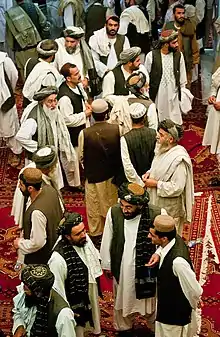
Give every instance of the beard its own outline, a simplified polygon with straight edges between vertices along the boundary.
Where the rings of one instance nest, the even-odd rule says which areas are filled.
[[[73,46],[75,47],[66,47],[66,50],[68,54],[73,54],[76,50],[77,46]]]
[[[177,50],[177,48],[172,47],[169,45],[168,49],[169,53],[175,53]]]
[[[48,108],[44,103],[43,105],[43,109],[45,113],[49,116],[51,115],[51,112],[52,114],[55,109]]]
[[[159,154],[162,154],[168,151],[170,147],[169,148],[169,143],[170,142],[166,141],[162,144],[159,144],[158,151]]]
[[[80,247],[84,247],[85,246],[87,242],[86,238],[84,239],[80,239],[82,240],[75,242],[76,241],[72,241],[72,244],[75,246]]]
[[[110,30],[106,28],[106,31],[107,35],[114,36],[116,36],[118,31],[119,30],[112,30],[114,29]]]
[[[32,306],[37,306],[39,304],[39,300],[37,296],[31,295],[29,295],[25,294],[25,306],[29,308],[34,307]]]
[[[177,19],[175,16],[175,21],[180,25],[182,26],[185,22],[185,18]]]
[[[29,196],[30,198],[30,193],[27,189],[24,191],[23,192],[20,188],[20,190],[23,196],[28,198]]]
[[[141,208],[137,208],[134,212],[130,213],[123,213],[125,219],[128,220],[134,219],[135,217],[141,213]]]

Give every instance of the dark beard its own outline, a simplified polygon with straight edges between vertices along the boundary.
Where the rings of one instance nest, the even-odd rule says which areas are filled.
[[[76,46],[74,47],[66,47],[66,49],[67,53],[71,55],[72,54],[76,51]]]
[[[117,35],[117,31],[113,30],[108,30],[106,27],[106,31],[107,35],[113,36],[112,37]]]
[[[177,19],[174,20],[181,26],[184,25],[185,22],[185,18],[184,20],[180,20],[180,21]]]
[[[135,211],[128,215],[123,214],[125,219],[128,220],[130,220],[134,218],[141,213],[141,209],[137,208]]]
[[[174,53],[178,50],[177,49],[170,46],[169,45],[168,50],[170,53]]]
[[[30,195],[29,191],[27,189],[24,191],[23,192],[20,188],[20,190],[23,195],[23,196],[28,198]]]
[[[39,303],[38,298],[36,296],[30,295],[25,295],[25,306],[29,308],[34,307],[32,306],[37,306]]]

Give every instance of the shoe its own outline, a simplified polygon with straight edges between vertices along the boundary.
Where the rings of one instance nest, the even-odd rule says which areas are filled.
[[[211,178],[208,185],[214,187],[220,186],[220,177],[213,177],[215,178]]]
[[[133,337],[133,331],[131,328],[130,330],[118,331],[118,336],[121,337]]]

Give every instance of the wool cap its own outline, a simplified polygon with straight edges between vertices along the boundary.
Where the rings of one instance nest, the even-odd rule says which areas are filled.
[[[178,36],[178,32],[174,30],[170,29],[171,30],[162,30],[160,37],[160,41],[165,43],[175,40]]]
[[[96,114],[107,112],[109,108],[107,102],[103,99],[97,99],[93,101],[91,105],[93,113],[98,113]]]
[[[77,39],[79,39],[84,36],[85,32],[84,31],[81,27],[69,26],[62,32],[64,33],[64,37],[69,37]]]
[[[159,232],[165,233],[173,231],[175,228],[175,222],[173,218],[171,216],[167,215],[159,215],[155,217],[153,225],[154,225],[154,229]]]
[[[56,163],[57,159],[57,154],[54,146],[50,146],[48,145],[46,146],[41,148],[35,152],[33,154],[32,159],[35,163],[37,168],[42,169],[48,168],[53,166]]]
[[[145,106],[143,104],[139,103],[134,103],[129,106],[129,111],[130,115],[133,119],[137,119],[142,117],[146,114],[147,110]]]
[[[58,92],[58,90],[56,86],[47,86],[42,88],[36,93],[35,94],[33,97],[34,100],[37,101],[41,101],[48,97],[49,96],[53,94],[57,94]]]
[[[20,176],[21,180],[28,184],[34,184],[41,183],[42,181],[42,173],[39,169],[35,168],[26,168],[22,173]],[[22,175],[22,179],[21,177]]]
[[[125,49],[125,50],[121,52],[119,57],[120,61],[118,61],[122,64],[124,64],[128,63],[128,62],[133,60],[138,57],[141,53],[141,48],[139,47],[132,47],[128,49]]]

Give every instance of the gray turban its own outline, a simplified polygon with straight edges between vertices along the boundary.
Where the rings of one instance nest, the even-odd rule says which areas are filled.
[[[149,201],[149,196],[147,191],[141,186],[135,183],[125,182],[127,183],[123,183],[119,188],[118,192],[119,198],[128,202],[129,204],[134,205],[144,205],[148,203]]]
[[[57,159],[57,154],[54,146],[49,146],[49,145],[39,149],[35,152],[33,154],[32,159],[35,163],[36,164],[36,168],[41,169],[49,168],[53,166],[56,163]]]
[[[25,266],[21,273],[21,279],[24,283],[35,295],[39,297],[45,295],[43,294],[48,294],[52,287],[54,282],[54,276],[47,265],[41,264],[31,264],[26,266]]]
[[[70,233],[71,233],[72,228],[80,224],[83,220],[82,216],[78,213],[72,212],[74,213],[65,213],[63,218],[60,223],[57,230],[58,235],[67,235]]]
[[[57,94],[58,92],[58,91],[57,87],[53,86],[47,86],[42,88],[36,93],[35,94],[33,97],[34,100],[37,101],[41,101],[47,97],[53,94]]]
[[[69,26],[62,32],[64,33],[64,37],[69,37],[77,39],[79,39],[84,36],[84,30],[80,27]]]
[[[58,50],[58,46],[57,42],[53,40],[47,39],[48,40],[44,40],[40,42],[37,46],[37,52],[42,55],[47,56],[48,56],[48,57],[56,54]],[[44,46],[47,42],[51,45],[52,49],[43,49],[42,43]]]
[[[168,119],[164,119],[166,120],[161,121],[158,126],[158,132],[160,128],[161,129],[168,133],[177,141],[178,141],[182,138],[183,134],[183,127],[181,125],[175,124],[172,120]]]
[[[119,63],[121,64],[125,64],[136,59],[141,53],[141,48],[137,47],[134,47],[127,49],[121,52],[119,58],[120,59]]]

